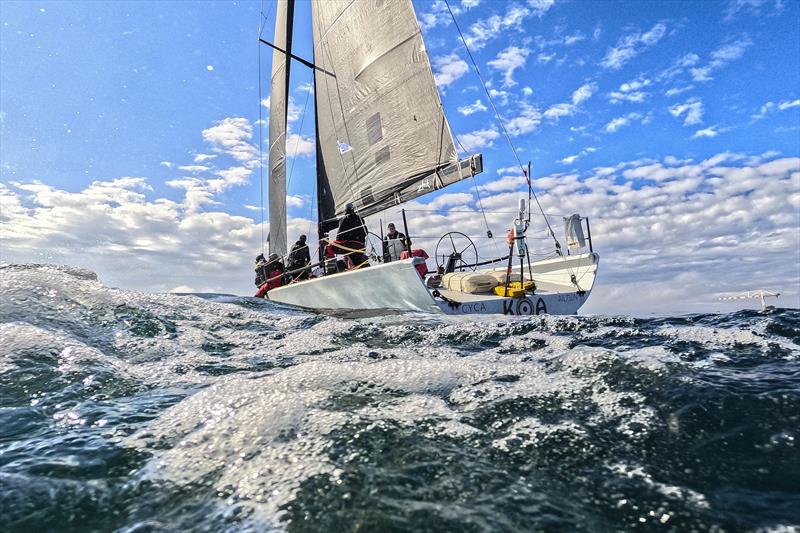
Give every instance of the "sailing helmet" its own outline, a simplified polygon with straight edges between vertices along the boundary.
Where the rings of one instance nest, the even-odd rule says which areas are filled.
[[[345,212],[349,213],[354,211],[354,205],[352,202],[348,202],[345,207]]]

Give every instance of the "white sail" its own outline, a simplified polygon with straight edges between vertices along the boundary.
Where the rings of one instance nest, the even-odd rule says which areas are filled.
[[[274,42],[275,46],[286,52],[275,49],[273,53],[271,83],[269,134],[269,216],[270,224],[269,251],[285,257],[287,251],[286,194],[286,138],[290,60],[287,54],[291,53],[292,29],[292,20],[294,8],[294,0],[277,0],[277,9]]]
[[[410,0],[313,0],[312,5],[316,99],[318,195],[321,226],[331,225],[343,212],[346,204],[352,202],[363,217],[480,172],[480,161],[458,164],[450,128],[445,118],[419,27]]]

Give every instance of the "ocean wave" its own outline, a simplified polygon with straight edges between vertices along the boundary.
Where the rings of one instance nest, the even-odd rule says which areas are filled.
[[[800,471],[796,460],[800,407],[800,311],[788,310],[643,319],[623,317],[494,317],[483,320],[406,314],[351,317],[308,313],[250,298],[222,295],[152,294],[104,287],[90,271],[50,265],[5,265],[0,272],[0,503],[12,512],[0,514],[0,530],[46,529],[79,530],[443,530],[616,529],[657,526],[679,529],[770,529],[800,524]]]

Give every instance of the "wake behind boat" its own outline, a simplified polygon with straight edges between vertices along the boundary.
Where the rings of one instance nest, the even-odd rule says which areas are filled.
[[[414,199],[483,172],[482,154],[472,154],[460,159],[438,92],[411,0],[384,2],[372,0],[315,0],[311,1],[314,50],[312,62],[292,54],[294,0],[278,0],[274,43],[260,40],[273,48],[269,137],[269,171],[270,263],[282,265],[287,253],[285,162],[290,63],[292,58],[313,69],[315,103],[318,231],[321,255],[316,263],[308,259],[297,268],[270,270],[257,294],[278,302],[310,309],[385,309],[454,314],[576,314],[594,286],[599,257],[593,250],[588,220],[576,214],[565,219],[567,250],[565,254],[531,187],[530,169],[519,168],[528,183],[528,200],[521,199],[506,240],[508,255],[482,261],[472,239],[456,230],[439,238],[434,257],[436,271],[427,270],[427,252],[412,247],[412,237],[419,228],[409,227],[403,210],[404,233],[401,239],[384,238],[381,226],[379,251],[366,245],[369,238],[362,218],[400,206]],[[533,201],[538,206],[555,246],[553,257],[532,262],[527,238]],[[296,256],[287,262],[297,267]],[[337,227],[335,239],[329,235]]]

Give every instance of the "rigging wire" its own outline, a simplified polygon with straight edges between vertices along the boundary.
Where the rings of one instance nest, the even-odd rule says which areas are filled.
[[[537,196],[530,185],[531,179],[521,161],[509,134],[502,120],[498,110],[492,99],[482,75],[476,62],[468,46],[455,17],[448,0],[444,0],[452,19],[474,68],[488,99],[506,139],[517,162],[524,175],[525,175],[529,184],[529,189],[541,212],[558,250],[560,250],[560,245],[549,222],[544,214],[543,209]]]

